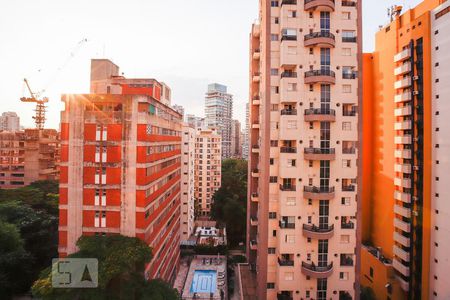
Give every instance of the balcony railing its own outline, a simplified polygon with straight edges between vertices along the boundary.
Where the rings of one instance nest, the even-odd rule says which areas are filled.
[[[308,186],[304,186],[304,191],[310,193],[324,194],[329,193],[333,193],[335,192],[335,188],[333,187],[322,187]]]
[[[335,116],[336,114],[335,110],[333,109],[320,109],[310,108],[305,110],[305,115],[328,115]]]
[[[353,185],[349,185],[345,186],[342,186],[342,191],[350,192],[354,192],[356,189],[357,188]]]
[[[297,0],[282,0],[281,5],[281,6],[286,5],[295,5],[297,4]]]
[[[355,154],[356,152],[356,148],[352,148],[354,147],[350,148],[343,148],[342,151],[343,154]]]
[[[335,46],[335,35],[328,31],[321,31],[319,32],[315,32],[308,34],[304,36],[304,45],[305,47],[318,46],[324,48],[336,47]]]
[[[335,149],[333,148],[305,148],[304,151],[305,154],[335,154]]]
[[[342,1],[342,6],[345,7],[356,7],[356,2],[352,1]]]
[[[305,35],[304,40],[305,38],[305,41],[318,38],[329,38],[335,40],[335,36],[333,33],[326,31],[323,31],[319,32],[315,32]]]
[[[297,36],[291,35],[283,35],[281,39],[281,41],[297,41]]]
[[[295,229],[295,223],[290,223],[286,221],[282,220],[280,220],[279,223],[279,227],[285,229]]]
[[[285,109],[281,110],[281,115],[297,115],[297,110],[295,109]]]
[[[313,263],[309,264],[311,263],[302,262],[302,268],[308,270],[312,272],[319,273],[326,273],[332,270],[333,268],[333,262],[332,262],[326,266],[317,266]]]
[[[347,110],[349,111],[344,110],[343,112],[343,116],[356,116],[357,114],[357,110]]]
[[[278,264],[281,266],[294,266],[294,261],[292,260],[287,260],[278,258]]]
[[[342,42],[347,43],[356,43],[357,41],[357,37],[342,37]]]
[[[354,223],[350,222],[346,223],[341,223],[341,229],[354,229],[354,225],[355,227]]]
[[[340,262],[340,266],[353,266],[354,263],[352,258],[348,257],[342,258],[341,256]]]
[[[356,79],[357,77],[357,73],[355,72],[351,72],[353,73],[343,73],[342,76],[343,79]]]
[[[296,191],[296,186],[294,185],[288,185],[280,184],[280,190],[283,191]]]
[[[281,78],[297,78],[297,72],[290,72],[284,71],[286,72],[281,73]]]
[[[281,147],[280,150],[281,153],[297,153],[297,148],[293,147]]]
[[[322,70],[314,70],[306,71],[305,74],[305,78],[320,76],[327,76],[335,78],[335,72],[331,70],[328,70],[324,69]]]
[[[334,230],[334,224],[324,227],[325,226],[319,226],[308,224],[303,224],[303,229],[307,231],[318,233],[328,233]]]
[[[335,7],[335,0],[325,0],[327,1],[321,0],[305,0],[304,2],[304,6],[305,10],[308,10],[315,9],[320,6],[326,7],[329,11],[330,10],[334,11]]]

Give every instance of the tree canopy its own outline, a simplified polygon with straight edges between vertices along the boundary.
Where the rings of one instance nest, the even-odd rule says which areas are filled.
[[[144,272],[145,264],[150,262],[152,257],[151,248],[138,238],[127,237],[118,235],[113,235],[109,236],[84,236],[79,239],[77,243],[79,251],[68,256],[72,258],[97,258],[99,263],[98,266],[98,278],[99,284],[98,288],[92,289],[69,289],[53,288],[51,284],[51,267],[44,270],[39,278],[34,284],[32,290],[34,296],[44,299],[130,299],[168,300],[178,299],[178,293],[167,284],[159,280],[147,281],[144,277]]]
[[[211,215],[213,219],[226,226],[227,232],[227,239],[231,247],[236,246],[241,242],[245,242],[246,230],[246,217],[247,195],[247,161],[244,160],[228,159],[222,162],[222,184],[218,191],[214,194]]]

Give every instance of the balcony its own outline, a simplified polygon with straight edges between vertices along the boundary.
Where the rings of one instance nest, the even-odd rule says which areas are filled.
[[[253,250],[257,250],[257,242],[256,240],[252,240],[251,242],[250,240],[250,249]]]
[[[305,114],[304,118],[305,122],[316,122],[314,121],[321,122],[335,122],[336,120],[336,114],[335,110],[331,109],[319,109],[309,108],[311,109],[306,109],[304,113]]]
[[[399,283],[401,288],[406,292],[408,292],[410,287],[409,282],[404,279],[403,278],[399,276],[395,276],[395,278]]]
[[[412,143],[412,139],[410,135],[406,135],[402,136],[396,136],[394,139],[395,144],[410,144]]]
[[[411,225],[410,224],[399,219],[398,218],[394,218],[394,225],[396,228],[408,233],[410,233],[411,227]]]
[[[396,75],[396,76],[405,74],[411,72],[411,63],[408,62],[404,64],[403,65],[398,67],[394,69],[394,75]]]
[[[294,266],[294,262],[293,260],[289,260],[283,259],[278,258],[278,262],[279,266],[287,266],[291,267]]]
[[[255,49],[253,55],[253,59],[255,60],[259,60],[261,55],[260,50],[261,49]]]
[[[406,49],[401,52],[395,55],[394,57],[394,61],[395,63],[403,61],[410,58],[411,56],[411,51],[410,49]]]
[[[259,177],[259,170],[257,169],[253,169],[251,173],[252,177],[257,178]]]
[[[354,185],[343,185],[342,187],[342,191],[345,192],[354,192],[356,190],[356,186]]]
[[[352,255],[345,254],[341,254],[340,259],[340,266],[345,266],[343,267],[352,266],[354,265],[354,263]]]
[[[405,261],[409,262],[410,260],[410,256],[409,252],[406,251],[396,245],[395,244],[393,248],[394,250],[394,255],[400,258]]]
[[[251,197],[251,201],[256,203],[259,202],[259,197],[258,193],[252,193]]]
[[[335,149],[333,148],[305,148],[304,151],[304,159],[307,160],[335,160]]]
[[[400,201],[404,202],[405,203],[411,203],[411,195],[407,193],[404,193],[400,191],[394,191],[394,199]]]
[[[356,154],[356,148],[352,147],[350,148],[343,148],[342,151],[343,154]]]
[[[256,38],[260,37],[261,29],[259,24],[254,24],[252,28],[252,33],[253,37],[258,37]]]
[[[281,220],[279,222],[279,227],[282,229],[295,229],[295,223],[289,223],[285,221]]]
[[[304,46],[307,47],[331,48],[335,48],[335,36],[331,32],[325,31],[321,31],[323,32],[315,32],[305,35],[304,40]]]
[[[394,205],[394,213],[406,218],[411,218],[411,212],[410,208],[408,208],[398,205]]]
[[[279,187],[281,191],[296,191],[296,186],[294,185],[280,184],[280,187]]]
[[[259,145],[253,145],[252,148],[252,153],[260,153],[260,149]]]
[[[258,221],[257,217],[252,217],[251,216],[250,221],[251,226],[258,226]]]
[[[286,78],[297,78],[297,72],[289,71],[285,71],[281,73],[281,79]]]
[[[253,74],[253,82],[255,83],[259,83],[260,81],[260,77],[261,73],[260,72],[256,72],[254,73]]]
[[[334,225],[328,226],[318,226],[307,224],[303,224],[302,232],[304,237],[320,240],[323,240],[332,238],[334,234]]]
[[[297,5],[297,0],[282,0],[281,2],[281,6],[288,5]]]
[[[335,196],[335,188],[333,187],[320,187],[308,186],[304,186],[303,196],[307,199],[320,200],[330,200],[334,198]]]
[[[396,89],[400,89],[410,87],[412,84],[411,76],[410,78],[409,76],[404,78],[400,80],[399,80],[394,83],[394,88]]]
[[[411,159],[411,150],[407,149],[402,149],[404,150],[395,150],[394,156],[396,157],[394,158]]]
[[[336,80],[335,72],[331,70],[327,70],[323,69],[325,70],[314,70],[306,71],[305,74],[304,83],[307,84],[335,84]]]
[[[404,265],[401,261],[396,258],[394,258],[393,261],[393,265],[394,269],[395,269],[402,274],[407,277],[409,277],[410,274],[409,267]]]
[[[281,42],[286,41],[297,41],[297,36],[295,35],[288,35],[284,34],[286,35],[282,35],[281,40]]]
[[[409,178],[400,178],[396,177],[395,179],[394,177],[394,184],[399,187],[406,188],[411,188],[411,179]]]
[[[410,116],[412,113],[412,107],[410,106],[403,106],[405,107],[397,108],[394,110],[394,114],[396,117],[401,116]]]
[[[345,79],[356,79],[357,77],[357,75],[358,73],[354,71],[352,72],[343,72],[342,74],[342,78]]]
[[[412,97],[410,92],[404,92],[404,93],[396,95],[395,94],[394,101],[396,103],[398,103],[411,101]]]
[[[355,225],[353,222],[341,222],[341,229],[354,229]]]
[[[304,3],[304,8],[306,11],[315,10],[330,12],[333,12],[335,9],[335,1],[333,0],[305,0]]]
[[[355,36],[343,36],[342,38],[342,42],[345,43],[356,43],[357,41],[357,37]]]
[[[297,110],[295,109],[283,109],[282,111],[281,109],[281,114],[282,116],[286,116],[297,115]]]
[[[260,98],[259,96],[255,96],[254,98],[253,96],[252,103],[254,105],[260,105]]]
[[[252,124],[252,129],[260,129],[260,126],[259,121],[254,121]]]
[[[349,1],[343,0],[342,2],[342,6],[345,7],[356,7],[356,2],[354,1]]]
[[[395,172],[404,173],[410,174],[411,172],[411,165],[409,164],[395,164],[394,167]]]
[[[395,241],[402,245],[406,247],[410,247],[410,238],[405,236],[398,232],[394,232],[394,241]]]
[[[327,278],[331,276],[333,272],[333,263],[328,264],[330,265],[324,266],[316,266],[313,262],[312,264],[304,262],[302,262],[301,270],[303,274],[312,278],[319,279],[323,278]]]
[[[284,146],[280,148],[280,152],[283,153],[297,153],[297,148],[293,147],[290,147]]]
[[[412,129],[412,122],[410,121],[404,121],[402,122],[396,122],[394,125],[394,129],[397,130],[408,130]]]

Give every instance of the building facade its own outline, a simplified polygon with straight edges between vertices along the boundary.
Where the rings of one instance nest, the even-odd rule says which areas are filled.
[[[259,24],[254,24],[250,36],[250,101],[249,105],[250,135],[249,173],[248,186],[247,257],[256,277],[257,287],[256,299],[357,299],[359,286],[358,265],[359,244],[358,209],[357,195],[359,190],[358,175],[359,106],[361,90],[359,77],[361,52],[361,1],[297,0],[270,1],[264,0],[260,2],[260,15]]]
[[[450,134],[444,122],[449,113],[449,105],[443,101],[449,93],[450,73],[442,65],[449,61],[450,39],[448,32],[450,18],[448,2],[437,0],[425,0],[414,8],[403,13],[401,7],[394,9],[391,22],[377,33],[375,52],[364,55],[364,98],[363,183],[363,238],[361,284],[373,289],[379,298],[402,299],[448,299],[450,294],[445,272],[449,267],[449,207],[444,186],[450,182],[441,176],[444,169],[448,169],[449,143]]]
[[[39,180],[57,180],[59,173],[57,167],[59,145],[58,132],[52,129],[46,129],[42,130],[34,129],[27,129],[23,131],[4,131],[0,132],[0,189],[10,189],[23,187]]]
[[[197,130],[198,129],[206,128],[205,119],[206,118],[198,117],[196,116],[191,114],[187,114],[186,117],[186,121],[189,125]]]
[[[172,108],[180,114],[182,115],[184,121],[185,110],[183,106],[174,104],[172,107]]]
[[[212,203],[212,198],[214,194],[221,186],[221,149],[222,145],[221,136],[213,129],[197,129],[195,145],[195,187],[196,215],[201,216],[208,217],[210,214]]]
[[[179,263],[180,225],[181,134],[181,115],[170,108],[170,88],[153,79],[128,79],[118,75],[119,68],[108,60],[92,60],[91,87],[91,94],[81,95],[63,95],[62,100],[66,106],[61,115],[61,139],[59,253],[63,257],[77,251],[76,242],[81,235],[99,235],[118,234],[140,238],[152,247],[153,259],[145,268],[145,278],[161,278],[169,282],[175,278]]]
[[[0,132],[1,130],[8,131],[19,131],[20,129],[20,119],[17,114],[18,113],[12,112],[4,112],[0,117]]]
[[[194,231],[195,205],[194,189],[195,185],[194,179],[195,177],[195,153],[196,129],[185,123],[183,126],[181,151],[182,149],[181,168],[181,225],[180,229],[181,235],[181,242],[185,242],[190,238]]]
[[[242,158],[242,148],[241,123],[237,120],[232,120],[232,124],[231,143],[231,157],[236,158]]]
[[[205,99],[205,122],[207,127],[216,129],[222,140],[222,158],[230,158],[232,155],[232,150],[231,146],[232,142],[232,128],[233,106],[233,96],[227,93],[227,87],[220,84],[215,83],[208,85],[208,90]]]
[[[246,106],[246,114],[245,127],[243,136],[242,147],[243,159],[248,160],[249,158],[249,132],[250,128],[249,123],[249,103],[247,103]]]

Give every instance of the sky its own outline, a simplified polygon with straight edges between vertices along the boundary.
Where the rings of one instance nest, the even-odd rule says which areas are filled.
[[[34,92],[42,92],[43,96],[49,97],[46,128],[59,128],[60,111],[64,108],[59,97],[64,93],[89,93],[90,58],[109,58],[118,65],[126,77],[155,78],[168,84],[172,90],[172,103],[184,106],[187,113],[204,116],[204,95],[209,83],[218,82],[228,86],[229,93],[234,94],[234,117],[244,123],[245,117],[245,106],[248,96],[248,77],[249,56],[248,41],[251,24],[258,19],[258,0],[60,0],[0,0],[0,111],[16,111],[21,118],[21,124],[26,127],[33,127],[34,104],[20,102],[20,97],[29,96],[22,79],[27,78]],[[373,50],[374,35],[379,26],[387,23],[387,8],[394,4],[402,5],[406,8],[415,6],[420,0],[363,0],[364,52]]]

